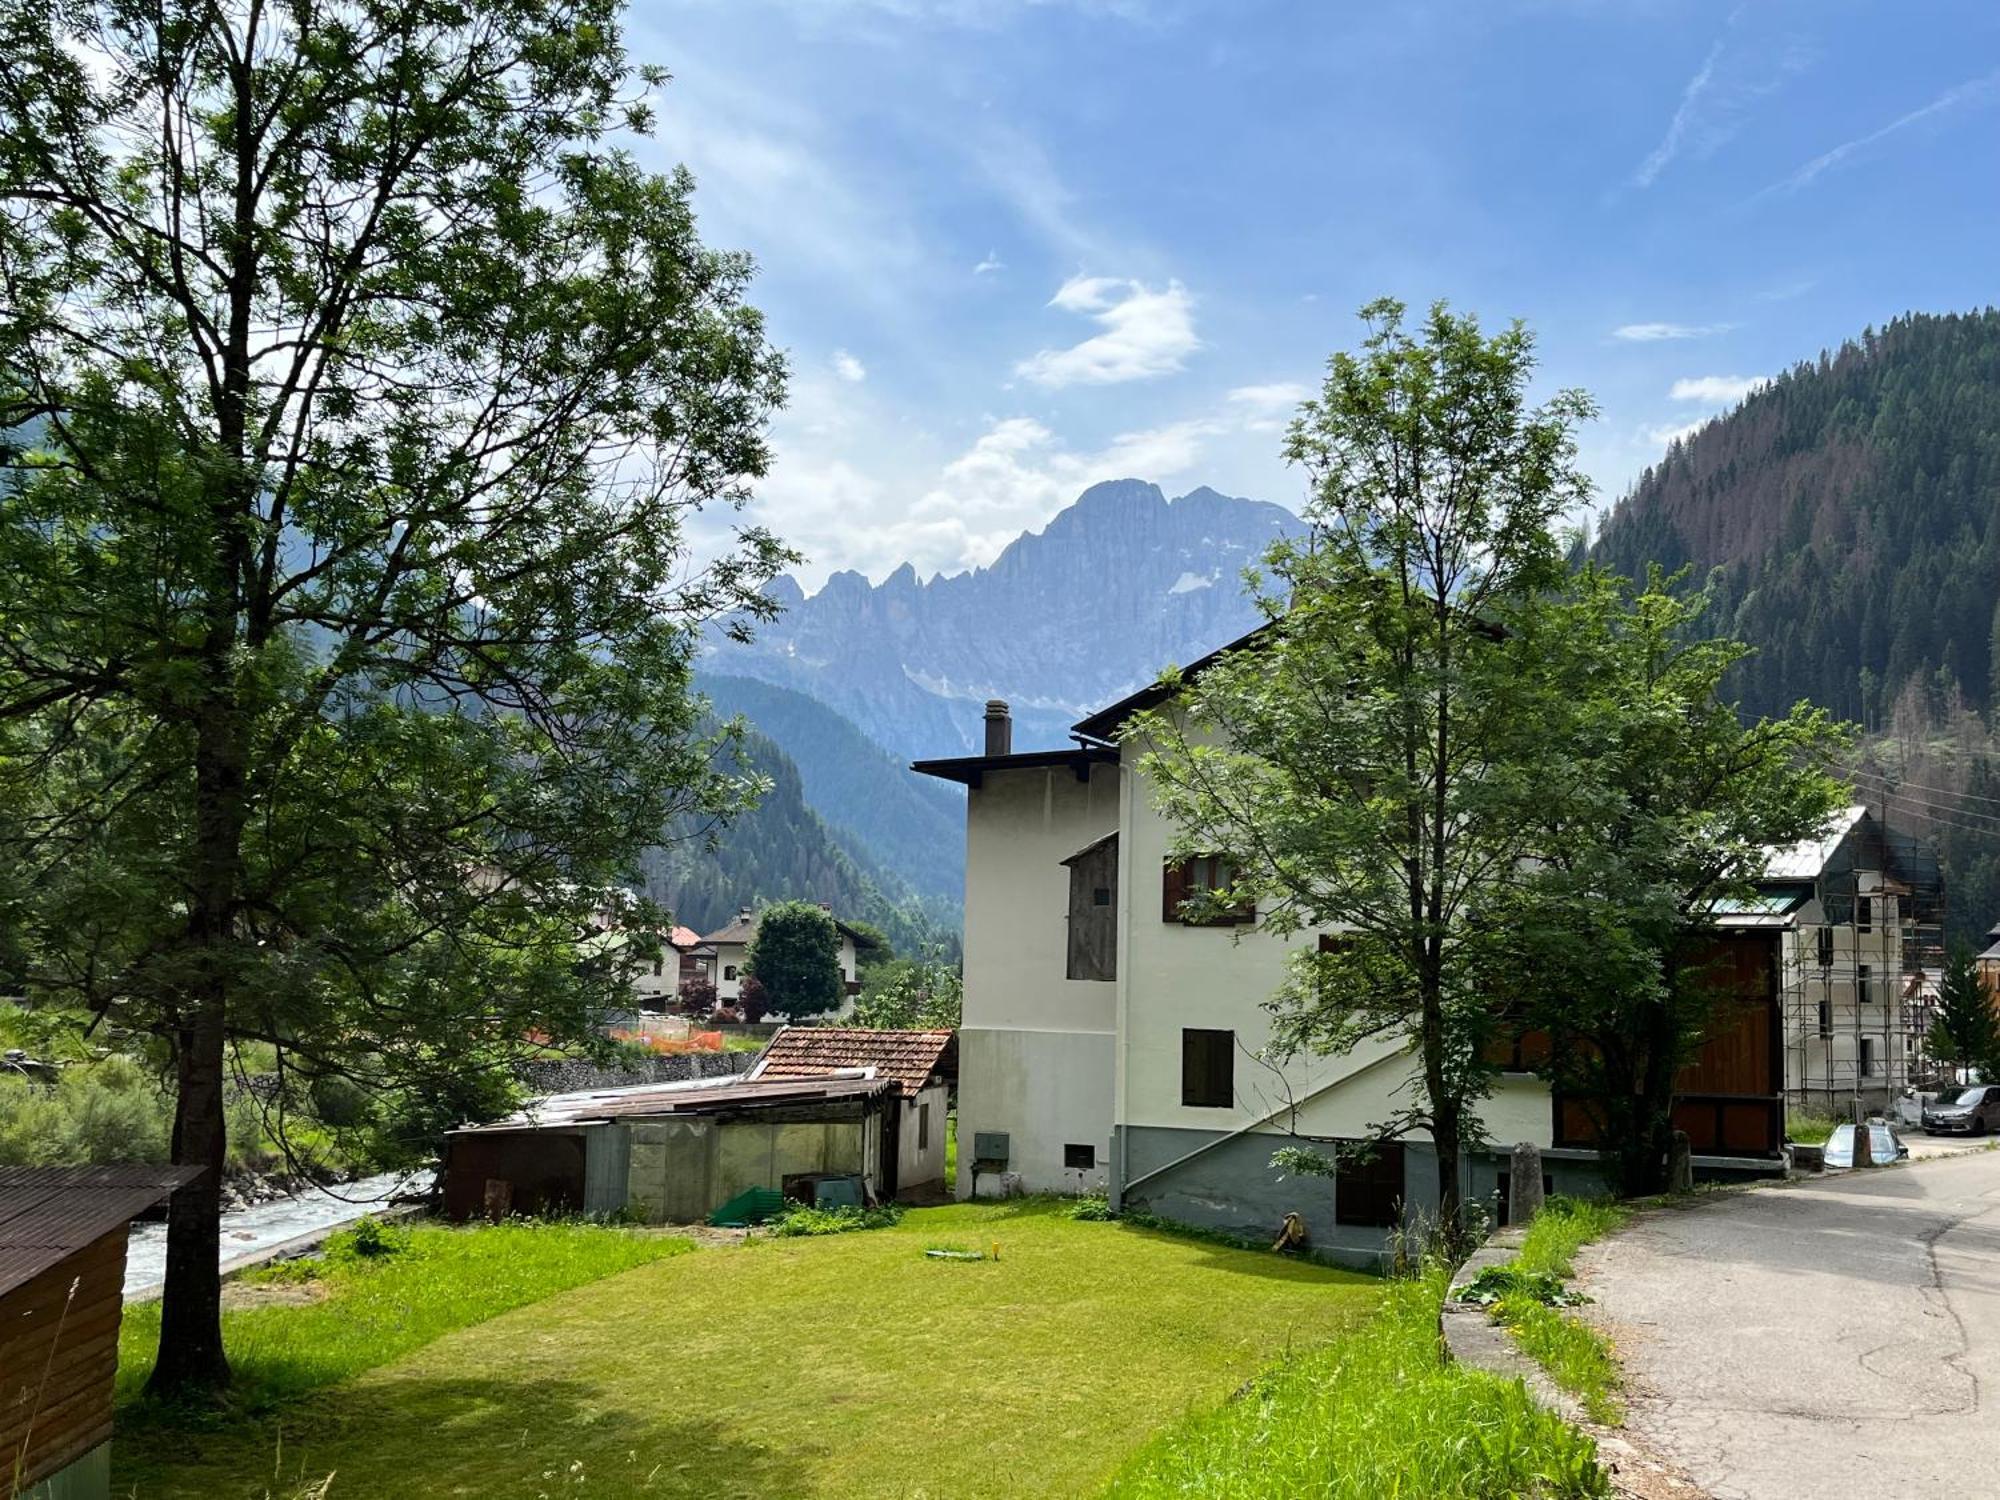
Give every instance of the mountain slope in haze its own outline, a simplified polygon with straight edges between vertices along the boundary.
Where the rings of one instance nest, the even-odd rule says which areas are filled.
[[[961,916],[957,903],[918,894],[896,869],[883,865],[853,836],[828,824],[808,803],[799,770],[777,745],[754,730],[744,735],[742,760],[771,784],[757,806],[715,833],[715,848],[707,848],[703,826],[691,823],[674,828],[666,845],[647,851],[642,863],[644,893],[670,911],[674,921],[704,933],[722,925],[740,908],[791,898],[825,902],[841,919],[867,921],[883,929],[900,953],[956,957]]]
[[[984,700],[1004,697],[1014,709],[1016,748],[1062,744],[1071,722],[1153,679],[1164,666],[1202,655],[1258,623],[1239,576],[1277,536],[1301,533],[1304,523],[1282,507],[1197,489],[1170,502],[1155,484],[1123,479],[1092,486],[1041,531],[1016,538],[990,567],[923,582],[907,564],[876,586],[856,572],[837,572],[810,598],[788,577],[771,590],[786,610],[746,647],[715,636],[703,664],[709,672],[751,677],[801,692],[835,709],[898,759],[966,753],[980,746]]]
[[[1607,517],[1595,554],[1620,571],[1636,575],[1649,562],[1714,568],[1719,616],[1710,622],[1758,647],[1736,684],[1747,707],[1769,714],[1803,697],[1873,728],[1887,723],[1905,693],[1933,691],[1941,671],[1976,708],[1993,706],[2000,653],[2000,313],[1991,309],[1966,315],[1909,315],[1790,371],[1673,449]]]
[[[917,893],[943,901],[955,911],[964,898],[965,802],[960,789],[913,773],[834,710],[805,694],[746,677],[702,674],[696,684],[722,716],[741,715],[763,735],[782,747],[796,766],[805,800],[854,847],[862,848],[878,866],[896,871]]]
[[[1905,317],[1788,373],[1673,449],[1608,517],[1594,554],[1621,572],[1637,576],[1651,562],[1695,568],[1712,582],[1717,606],[1705,625],[1756,647],[1730,684],[1749,710],[1770,715],[1806,698],[1869,730],[1849,771],[1858,797],[1934,844],[1947,877],[1947,935],[1976,943],[2000,913],[2000,445],[2000,312]]]

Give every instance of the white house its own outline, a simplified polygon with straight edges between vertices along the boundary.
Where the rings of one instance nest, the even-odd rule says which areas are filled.
[[[709,975],[716,988],[719,1004],[735,1006],[741,995],[743,961],[761,920],[762,911],[745,906],[725,925],[702,937],[694,951],[706,961]],[[848,998],[837,1014],[846,1014],[852,1011],[852,999],[860,990],[857,941],[859,934],[836,918],[835,924],[839,934],[839,965]]]
[[[1298,1211],[1319,1250],[1372,1262],[1400,1222],[1435,1208],[1438,1191],[1436,1151],[1421,1133],[1378,1146],[1364,1164],[1334,1180],[1282,1178],[1269,1161],[1287,1141],[1368,1143],[1417,1090],[1414,1060],[1397,1036],[1334,1057],[1264,1058],[1272,1027],[1264,1005],[1283,979],[1289,947],[1333,936],[1308,930],[1287,941],[1247,925],[1189,925],[1178,911],[1189,886],[1226,880],[1210,861],[1170,862],[1172,832],[1130,750],[1113,742],[1126,719],[1163,698],[1149,688],[1078,722],[1069,748],[1013,753],[1006,704],[988,703],[986,754],[917,763],[914,769],[967,787],[965,987],[959,1058],[959,1194],[1105,1189],[1114,1200],[1194,1223],[1264,1231]],[[1775,1171],[1782,1137],[1784,1076],[1773,1050],[1780,1011],[1781,931],[1752,924],[1717,934],[1732,947],[1737,998],[1686,1071],[1674,1122],[1694,1139],[1698,1167],[1712,1176]],[[1543,1148],[1549,1187],[1582,1192],[1602,1190],[1597,1157],[1579,1130],[1576,1101],[1556,1101],[1543,1081],[1528,1071],[1504,1071],[1479,1112],[1491,1150],[1468,1153],[1461,1163],[1463,1194],[1505,1205],[1509,1148],[1524,1140]],[[1851,819],[1829,836],[1832,881],[1855,885]],[[1785,901],[1810,851],[1776,865]],[[1877,958],[1885,998],[1901,974]],[[1838,953],[1874,952],[1849,937],[1835,940]]]

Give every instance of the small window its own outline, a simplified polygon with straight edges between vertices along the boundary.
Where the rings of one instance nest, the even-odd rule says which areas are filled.
[[[1081,1144],[1072,1143],[1064,1145],[1064,1168],[1071,1170],[1094,1170],[1096,1165],[1095,1148],[1093,1144]]]
[[[1857,980],[1856,991],[1858,1003],[1865,1004],[1874,1000],[1871,965],[1860,963],[1857,967]]]
[[[1816,931],[1816,955],[1820,967],[1829,967],[1834,959],[1834,933],[1831,926],[1821,926]]]
[[[929,1150],[931,1129],[931,1105],[927,1102],[918,1104],[918,1115],[917,1148],[920,1152]]]
[[[1861,1076],[1867,1077],[1875,1075],[1875,1044],[1872,1038],[1864,1037],[1859,1039],[1859,1069]]]
[[[1108,887],[1100,886],[1094,888],[1092,894],[1092,905],[1098,907],[1108,907],[1111,903],[1111,892]]]
[[[724,965],[723,976],[725,980],[735,980],[737,977],[737,967],[734,965]]]
[[[1873,903],[1872,898],[1867,896],[1859,896],[1856,903],[1856,925],[1859,932],[1870,932],[1872,928]]]
[[[664,970],[664,957],[660,957],[655,960],[653,966],[653,973],[654,977],[662,977]]]
[[[1830,1039],[1833,1034],[1832,1009],[1830,1000],[1822,999],[1818,1002],[1817,1028],[1819,1036],[1823,1039]]]
[[[1234,1033],[1230,1030],[1183,1028],[1183,1060],[1182,1101],[1183,1106],[1208,1108],[1231,1108],[1234,1102],[1233,1083]]]
[[[1404,1145],[1400,1142],[1374,1142],[1349,1141],[1340,1143],[1335,1176],[1335,1222],[1340,1225],[1368,1227],[1394,1227],[1400,1222],[1404,1188]]]

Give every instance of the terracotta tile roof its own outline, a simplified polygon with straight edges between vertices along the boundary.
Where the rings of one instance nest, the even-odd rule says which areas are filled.
[[[0,1293],[8,1292],[130,1220],[200,1174],[201,1168],[128,1165],[54,1168],[0,1167]]]
[[[843,1069],[874,1068],[878,1077],[896,1080],[905,1098],[914,1097],[935,1074],[950,1074],[955,1065],[955,1033],[949,1030],[905,1031],[796,1026],[783,1028],[772,1038],[752,1076],[763,1079],[824,1077]]]
[[[671,930],[668,936],[668,945],[676,950],[685,951],[695,948],[703,940],[692,928],[676,925]]]

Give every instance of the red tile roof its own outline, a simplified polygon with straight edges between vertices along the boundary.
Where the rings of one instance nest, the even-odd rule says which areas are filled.
[[[955,1033],[949,1030],[909,1031],[789,1026],[780,1030],[768,1045],[752,1076],[761,1079],[825,1077],[845,1069],[874,1068],[877,1077],[896,1080],[905,1098],[913,1097],[936,1075],[950,1073],[955,1063]]]

